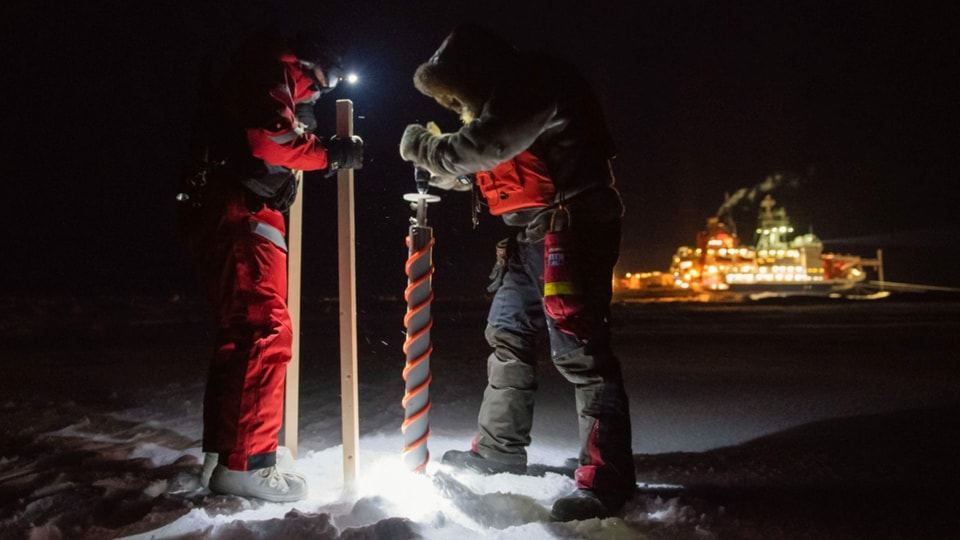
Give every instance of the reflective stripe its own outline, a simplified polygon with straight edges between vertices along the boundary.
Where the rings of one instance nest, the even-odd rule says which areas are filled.
[[[544,296],[569,295],[577,294],[574,285],[570,282],[549,282],[544,284]]]
[[[285,144],[295,139],[306,132],[298,126],[286,133],[281,135],[273,136],[269,137],[270,140],[278,144]]]
[[[270,225],[256,221],[250,221],[251,227],[251,231],[255,234],[269,241],[284,251],[287,252],[287,245],[284,236],[280,230]]]

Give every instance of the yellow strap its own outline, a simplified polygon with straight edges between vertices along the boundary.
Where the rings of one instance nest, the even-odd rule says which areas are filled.
[[[571,295],[576,293],[576,290],[574,286],[571,282],[553,282],[544,284],[544,296],[565,295]]]

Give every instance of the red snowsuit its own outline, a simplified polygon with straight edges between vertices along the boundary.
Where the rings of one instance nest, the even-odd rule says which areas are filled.
[[[285,371],[290,360],[293,332],[287,306],[287,261],[284,214],[266,203],[264,176],[293,181],[290,169],[315,170],[327,168],[327,154],[320,139],[303,129],[294,112],[297,104],[314,102],[320,94],[294,56],[286,51],[268,56],[262,49],[251,62],[240,61],[226,81],[221,97],[225,120],[240,147],[222,169],[214,170],[203,197],[202,216],[187,232],[187,240],[198,261],[205,286],[214,305],[218,325],[215,349],[209,372],[204,401],[203,451],[219,453],[220,463],[234,470],[251,470],[275,465],[278,434],[282,424]]]

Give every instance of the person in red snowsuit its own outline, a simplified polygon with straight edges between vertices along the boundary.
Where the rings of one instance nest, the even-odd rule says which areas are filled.
[[[359,137],[322,139],[312,132],[317,128],[312,106],[320,96],[334,88],[340,78],[340,57],[322,36],[307,32],[290,41],[271,31],[248,41],[236,56],[215,99],[215,110],[204,120],[203,168],[191,184],[193,191],[182,194],[182,224],[186,240],[198,262],[205,287],[213,303],[218,324],[204,399],[203,451],[217,455],[218,462],[208,481],[211,491],[276,501],[293,501],[307,496],[306,480],[294,471],[277,468],[278,435],[282,425],[285,372],[292,355],[293,330],[287,307],[287,262],[285,214],[297,195],[298,171],[321,171],[328,177],[341,168],[360,168],[363,143]]]
[[[548,335],[553,364],[575,388],[581,450],[575,475],[577,491],[554,502],[551,514],[557,520],[584,519],[618,514],[635,491],[630,412],[619,362],[612,349],[610,330],[613,267],[618,259],[623,209],[610,164],[615,152],[598,100],[580,73],[570,64],[552,56],[517,50],[489,29],[466,24],[453,30],[429,60],[418,67],[413,80],[418,90],[459,115],[465,124],[456,132],[442,133],[430,126],[408,125],[400,142],[400,157],[431,173],[431,185],[444,189],[480,191],[493,215],[499,215],[516,234],[500,247],[495,281],[485,336],[493,351],[487,358],[487,382],[477,419],[478,432],[469,450],[450,450],[443,455],[443,463],[485,474],[526,472],[533,417],[539,336]]]

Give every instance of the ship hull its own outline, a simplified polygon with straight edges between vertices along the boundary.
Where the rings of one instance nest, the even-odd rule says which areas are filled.
[[[855,287],[856,282],[848,280],[837,280],[812,283],[769,283],[733,284],[729,285],[729,292],[753,296],[757,295],[772,296],[825,296],[850,290]]]

